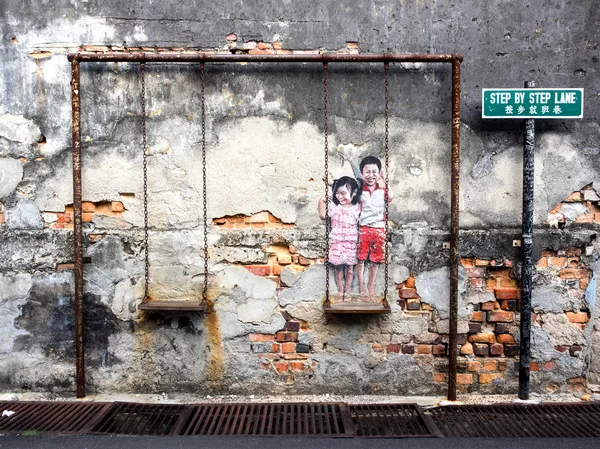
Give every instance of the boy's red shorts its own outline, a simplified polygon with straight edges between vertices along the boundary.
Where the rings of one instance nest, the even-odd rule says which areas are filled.
[[[371,262],[376,263],[384,263],[385,229],[366,226],[361,226],[359,233],[359,240],[357,254],[357,259],[360,261],[366,261],[368,256]]]

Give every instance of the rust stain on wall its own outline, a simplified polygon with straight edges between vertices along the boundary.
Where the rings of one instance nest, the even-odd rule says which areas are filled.
[[[208,304],[208,309],[205,315],[205,326],[207,333],[207,341],[209,353],[209,358],[206,371],[207,375],[207,379],[209,382],[216,383],[222,378],[223,372],[223,346],[219,319],[216,311],[214,307],[214,298],[217,296],[209,291],[207,300]]]

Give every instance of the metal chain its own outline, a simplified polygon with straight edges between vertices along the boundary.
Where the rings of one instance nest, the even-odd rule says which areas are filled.
[[[201,62],[201,101],[202,135],[202,170],[203,192],[203,210],[204,232],[204,280],[202,297],[203,301],[207,301],[208,283],[208,236],[207,238],[208,228],[207,201],[207,181],[206,158],[206,115],[205,92],[205,64]]]
[[[384,79],[385,101],[385,132],[384,143],[385,165],[385,174],[384,178],[385,188],[385,251],[384,253],[385,257],[384,261],[385,265],[384,296],[384,301],[387,301],[389,266],[389,248],[391,241],[391,237],[389,233],[388,219],[389,217],[388,185],[389,167],[389,102],[388,81],[389,63],[385,61],[384,66]]]
[[[145,63],[140,63],[141,91],[142,123],[143,145],[143,195],[144,229],[144,241],[143,243],[145,255],[145,277],[144,300],[149,300],[149,270],[150,266],[149,262],[148,239],[148,197],[147,174],[147,154],[148,156],[147,139],[146,110],[146,93],[145,70]]]
[[[325,213],[326,217],[325,236],[325,249],[326,251],[324,261],[325,261],[326,279],[325,302],[329,304],[329,289],[330,285],[329,262],[329,236],[330,228],[329,205],[329,189],[328,182],[329,178],[328,157],[328,77],[328,68],[327,63],[323,63],[323,75],[324,97],[324,154],[325,172],[324,176],[325,190]]]

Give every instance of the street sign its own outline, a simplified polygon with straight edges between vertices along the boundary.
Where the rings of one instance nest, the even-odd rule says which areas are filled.
[[[545,89],[541,88],[529,89],[497,89],[482,89],[482,118],[518,119],[552,119],[583,118],[583,89],[579,88],[566,89],[558,88]]]

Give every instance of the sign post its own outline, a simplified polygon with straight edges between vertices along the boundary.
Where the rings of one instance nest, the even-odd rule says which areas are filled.
[[[482,89],[482,118],[511,119],[524,119],[523,189],[522,232],[522,267],[521,278],[522,282],[521,299],[519,389],[518,397],[523,400],[529,399],[530,383],[530,358],[532,273],[533,220],[534,202],[534,157],[535,135],[535,119],[566,119],[583,117],[583,89],[535,89],[534,81],[526,81],[523,89]]]

